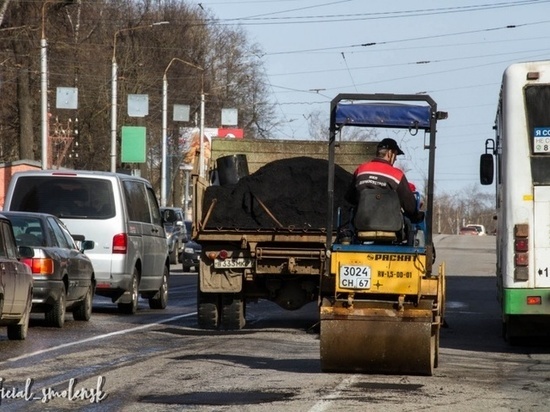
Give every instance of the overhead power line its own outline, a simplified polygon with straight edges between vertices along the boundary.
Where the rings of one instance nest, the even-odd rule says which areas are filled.
[[[288,13],[316,7],[322,7],[343,2],[343,1],[322,4],[308,7],[292,9],[243,17],[228,19],[212,19],[207,23],[222,24],[229,24],[233,25],[237,23],[244,26],[257,25],[292,24],[331,23],[355,21],[417,17],[468,12],[517,7],[521,7],[527,5],[545,3],[550,2],[550,0],[525,0],[521,1],[490,3],[476,5],[421,9],[371,13],[335,14],[300,16],[268,17],[277,14]],[[208,3],[203,2],[202,5],[208,5]],[[224,2],[225,5],[230,2]]]
[[[339,50],[349,48],[361,48],[400,43],[411,42],[423,40],[432,40],[437,38],[441,38],[488,32],[502,30],[507,30],[530,26],[550,23],[550,19],[536,22],[526,23],[474,30],[442,34],[417,37],[413,37],[401,39],[384,41],[376,41],[356,44],[317,48],[296,50],[265,53],[266,56],[312,52],[332,50]]]

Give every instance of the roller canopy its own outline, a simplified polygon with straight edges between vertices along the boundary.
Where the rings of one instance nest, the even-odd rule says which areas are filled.
[[[431,110],[430,106],[411,105],[399,103],[357,103],[353,104],[338,104],[336,108],[336,125],[372,127],[405,128],[430,129],[430,124]]]

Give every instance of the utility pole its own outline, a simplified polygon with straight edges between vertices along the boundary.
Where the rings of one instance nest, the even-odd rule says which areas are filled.
[[[439,202],[438,205],[438,234],[441,234],[441,206]]]

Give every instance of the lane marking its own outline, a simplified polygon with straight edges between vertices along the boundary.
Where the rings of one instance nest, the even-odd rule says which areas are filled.
[[[176,320],[196,315],[198,312],[193,312],[168,318],[157,322],[132,328],[95,336],[78,341],[70,342],[34,352],[5,360],[0,363],[1,364],[8,362],[12,362],[28,358],[50,352],[60,349],[78,345],[115,336],[133,332],[150,328],[166,323]]]
[[[358,379],[358,375],[352,375],[352,376],[343,380],[332,392],[316,403],[313,407],[309,409],[309,412],[322,412],[333,409],[334,403],[338,401],[343,395],[344,391],[349,389]]]

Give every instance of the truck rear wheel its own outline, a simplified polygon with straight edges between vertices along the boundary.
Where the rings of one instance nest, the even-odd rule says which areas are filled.
[[[198,326],[203,329],[217,329],[219,325],[219,299],[220,301],[219,294],[215,293],[203,293],[198,288],[197,301],[197,316]]]
[[[223,329],[230,330],[236,330],[241,329],[246,325],[245,314],[245,302],[241,294],[228,294],[226,295],[222,295],[222,308],[221,325]]]

